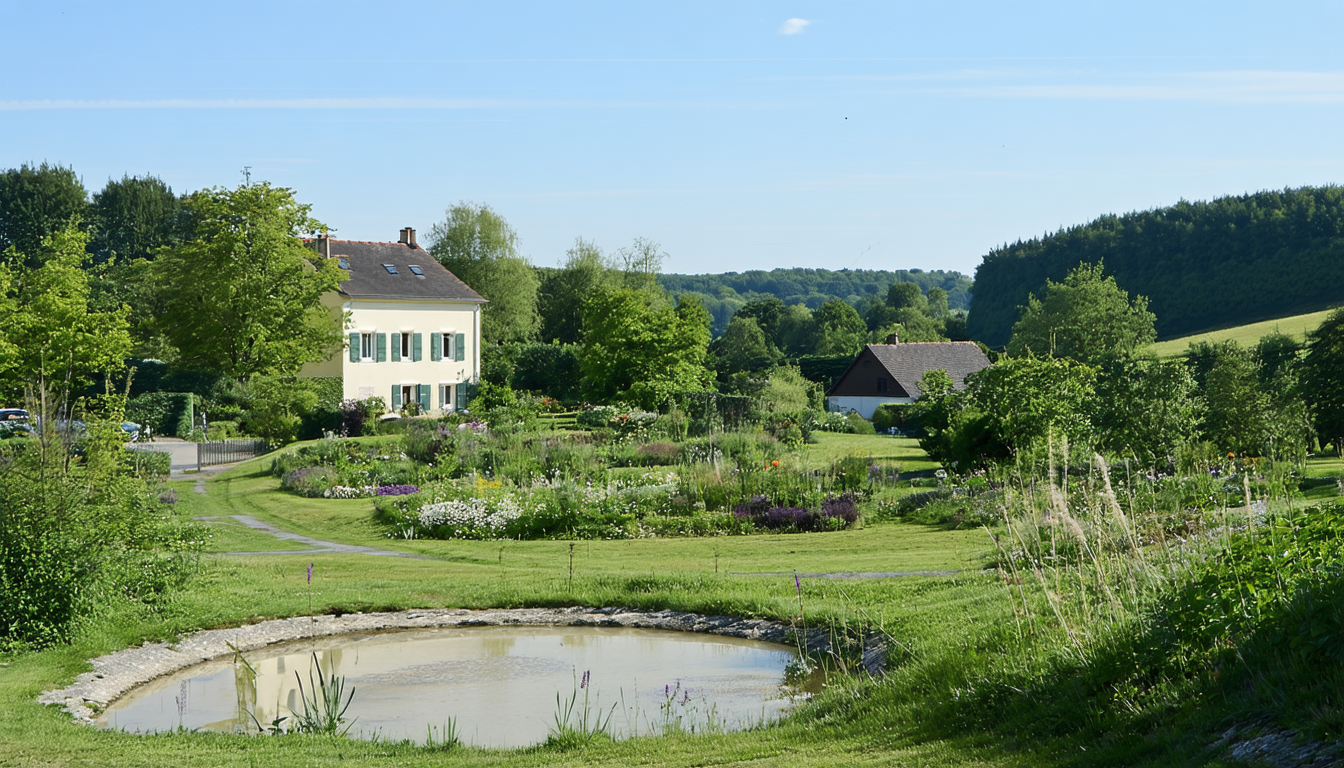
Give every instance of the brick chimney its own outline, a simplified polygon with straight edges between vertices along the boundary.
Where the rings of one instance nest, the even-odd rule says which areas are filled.
[[[887,336],[886,343],[890,345],[894,345],[899,343],[898,334],[892,333]]]
[[[317,249],[320,256],[324,258],[330,258],[331,253],[330,248],[330,238],[328,232],[324,232],[317,238]]]
[[[400,230],[400,234],[399,243],[406,244],[412,248],[418,248],[416,240],[416,234],[414,228],[407,227]]]

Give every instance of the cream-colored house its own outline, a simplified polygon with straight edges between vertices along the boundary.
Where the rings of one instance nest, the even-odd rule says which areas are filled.
[[[344,399],[383,398],[391,411],[402,411],[415,402],[423,413],[444,413],[456,410],[463,399],[466,385],[479,381],[481,310],[486,300],[438,263],[430,254],[417,245],[413,228],[402,229],[399,243],[352,241],[322,237],[313,241],[320,255],[336,259],[349,276],[335,293],[324,296],[324,304],[345,318],[346,343],[325,362],[305,366],[300,375],[312,377],[341,377]]]

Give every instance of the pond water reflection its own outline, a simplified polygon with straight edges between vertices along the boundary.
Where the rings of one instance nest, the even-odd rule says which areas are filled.
[[[319,638],[248,652],[245,660],[225,658],[193,667],[143,686],[113,703],[99,718],[100,726],[136,732],[166,731],[180,728],[248,732],[303,709],[299,680],[308,688],[314,655],[323,673],[342,675],[355,692],[346,719],[354,719],[350,736],[424,740],[431,727],[437,735],[452,718],[464,743],[495,747],[518,747],[543,742],[556,721],[557,695],[566,700],[574,694],[585,671],[590,671],[588,697],[594,712],[610,713],[610,730],[615,737],[657,733],[672,725],[698,731],[715,728],[734,730],[777,718],[791,702],[783,685],[786,670],[798,655],[786,646],[700,634],[623,628],[512,626],[432,629]]]

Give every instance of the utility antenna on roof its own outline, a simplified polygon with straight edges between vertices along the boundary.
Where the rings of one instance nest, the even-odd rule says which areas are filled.
[[[243,174],[245,186],[250,186],[250,166],[244,166],[241,172]]]

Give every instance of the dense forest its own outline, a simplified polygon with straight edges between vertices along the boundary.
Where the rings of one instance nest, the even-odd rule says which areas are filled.
[[[673,296],[689,293],[697,294],[714,319],[714,335],[721,335],[731,317],[748,301],[770,295],[779,298],[785,305],[804,304],[811,310],[828,301],[841,299],[861,310],[870,299],[885,297],[891,285],[900,282],[914,282],[926,295],[931,288],[940,288],[947,292],[948,306],[951,310],[966,310],[970,305],[971,279],[955,271],[888,270],[837,270],[798,268],[777,268],[770,271],[754,270],[738,273],[691,275],[669,274],[658,275],[658,283]]]
[[[971,336],[995,347],[1006,343],[1028,295],[1042,291],[1047,279],[1058,281],[1081,262],[1103,262],[1106,271],[1129,293],[1147,296],[1161,338],[1322,309],[1344,298],[1344,188],[1332,185],[1256,193],[1204,202],[1181,202],[1166,208],[1105,217],[1046,236],[1003,246],[989,253],[977,270],[973,289],[975,300],[967,321]]]

